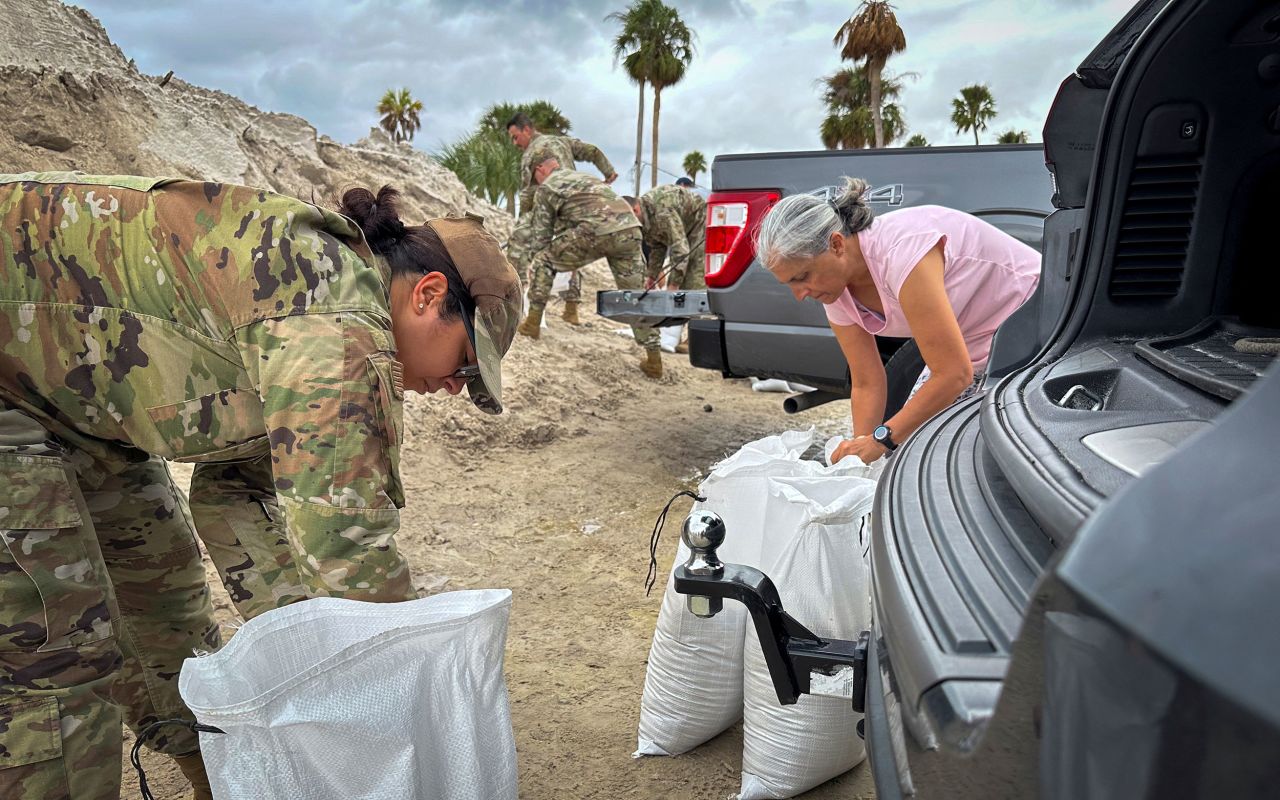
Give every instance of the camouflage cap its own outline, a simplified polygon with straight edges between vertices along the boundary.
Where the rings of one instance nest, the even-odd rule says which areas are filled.
[[[467,288],[475,308],[473,320],[464,313],[467,329],[477,356],[480,375],[467,383],[468,393],[474,404],[488,414],[502,413],[501,390],[501,360],[513,341],[522,310],[521,290],[518,276],[503,254],[496,239],[483,228],[483,217],[469,213],[464,216],[435,219],[426,223],[441,239]]]

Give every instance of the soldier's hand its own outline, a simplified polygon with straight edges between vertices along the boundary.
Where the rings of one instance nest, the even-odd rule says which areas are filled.
[[[603,178],[606,184],[611,184],[618,178],[618,174],[615,172]]]

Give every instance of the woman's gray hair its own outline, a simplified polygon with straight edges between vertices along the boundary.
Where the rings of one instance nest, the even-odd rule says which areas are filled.
[[[761,262],[768,268],[779,259],[815,257],[828,249],[832,233],[855,234],[870,226],[874,215],[866,196],[871,187],[864,179],[844,177],[842,190],[830,201],[814,194],[800,194],[788,196],[772,208],[763,219],[756,233],[756,251]]]

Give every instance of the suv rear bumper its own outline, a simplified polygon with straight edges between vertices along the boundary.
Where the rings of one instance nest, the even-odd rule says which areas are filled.
[[[864,734],[867,756],[876,789],[877,800],[904,800],[903,780],[910,781],[901,736],[902,722],[898,711],[896,697],[887,690],[887,660],[880,645],[878,634],[873,625],[868,651],[867,683],[864,719]],[[894,743],[895,730],[898,742],[897,750]]]

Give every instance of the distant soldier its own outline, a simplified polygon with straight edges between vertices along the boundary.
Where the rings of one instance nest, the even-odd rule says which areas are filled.
[[[529,246],[533,254],[529,313],[517,330],[523,335],[539,339],[543,312],[556,272],[575,271],[598,258],[606,258],[619,289],[642,289],[644,280],[644,264],[639,223],[626,203],[601,181],[583,173],[560,168],[559,161],[551,157],[535,166],[535,179],[538,185],[529,219]],[[635,339],[647,351],[639,367],[644,374],[655,379],[663,375],[658,333],[652,327],[632,326]]]
[[[119,797],[122,717],[137,734],[158,720],[193,719],[177,691],[182,660],[220,645],[195,532],[203,539],[238,609],[246,618],[306,597],[340,596],[377,602],[416,598],[409,569],[394,543],[405,495],[399,474],[404,392],[468,391],[473,403],[490,414],[502,411],[499,363],[514,337],[521,305],[518,278],[477,218],[452,218],[406,227],[395,211],[395,190],[349,189],[338,213],[259,189],[208,182],[70,173],[0,174],[0,522],[0,798],[115,800]],[[146,743],[175,758],[201,800],[212,797],[194,730],[165,726]],[[189,499],[173,485],[165,460],[195,462]]]
[[[573,137],[544,134],[537,131],[528,115],[519,112],[509,120],[507,129],[513,143],[523,152],[520,168],[520,189],[519,198],[520,220],[511,235],[507,256],[524,281],[532,251],[528,246],[526,221],[533,202],[536,188],[534,173],[535,166],[549,158],[554,158],[567,170],[576,170],[576,161],[589,161],[600,171],[605,183],[611,183],[618,177],[615,169],[601,150],[593,145]],[[579,324],[578,307],[581,297],[581,277],[575,270],[568,291],[564,292],[565,305],[563,319],[573,325]]]
[[[659,287],[676,290],[705,288],[704,264],[706,213],[706,201],[695,193],[680,186],[667,184],[655,187],[639,198],[626,197],[642,226],[644,241],[649,248],[648,279]],[[669,259],[670,264],[664,272],[663,265]]]

